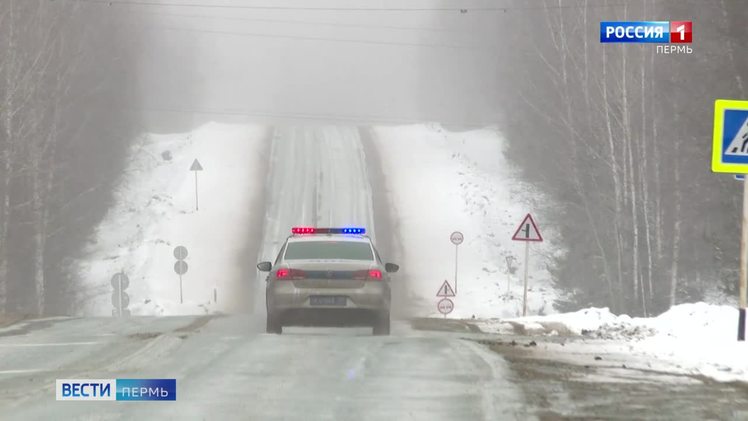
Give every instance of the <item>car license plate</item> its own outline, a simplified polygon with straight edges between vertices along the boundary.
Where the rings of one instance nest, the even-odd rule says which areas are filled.
[[[346,306],[346,296],[310,296],[310,304],[313,306]]]

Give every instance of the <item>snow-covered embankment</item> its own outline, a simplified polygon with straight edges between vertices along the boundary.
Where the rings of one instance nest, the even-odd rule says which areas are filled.
[[[251,259],[254,268],[254,256],[245,256],[252,221],[260,218],[265,165],[266,129],[260,126],[232,125],[209,123],[189,133],[168,135],[146,134],[133,143],[126,169],[113,195],[113,204],[89,242],[80,259],[73,264],[73,269],[80,277],[79,303],[80,313],[88,315],[111,315],[111,276],[122,269],[128,276],[131,284],[127,289],[133,314],[148,315],[198,314],[207,312],[233,310],[249,297],[241,297],[249,289],[244,260]],[[190,253],[186,260],[190,268],[183,278],[184,304],[180,304],[178,276],[174,273],[173,249],[178,245],[184,245]],[[195,178],[189,167],[197,158],[204,169],[198,174],[199,210],[195,209]],[[218,300],[213,302],[215,288]]]

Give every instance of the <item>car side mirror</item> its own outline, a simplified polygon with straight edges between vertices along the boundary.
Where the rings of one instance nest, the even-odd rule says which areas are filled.
[[[392,263],[386,263],[385,266],[385,271],[389,273],[394,273],[398,271],[399,269],[399,265]]]
[[[272,263],[268,261],[264,261],[257,264],[258,271],[259,270],[263,272],[268,272],[270,271],[272,267]]]

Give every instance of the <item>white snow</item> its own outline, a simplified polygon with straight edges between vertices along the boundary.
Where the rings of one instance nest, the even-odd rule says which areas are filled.
[[[481,329],[488,332],[502,333],[515,332],[518,326],[524,327],[528,334],[550,334],[565,329],[571,334],[584,334],[585,340],[567,342],[564,346],[549,344],[550,350],[560,356],[565,353],[588,355],[592,353],[628,355],[631,359],[629,366],[635,365],[637,361],[646,361],[647,368],[703,375],[723,381],[748,381],[748,343],[737,341],[738,310],[733,307],[700,302],[677,305],[659,316],[650,318],[632,318],[626,315],[614,315],[606,308],[590,308],[571,313],[557,314],[547,316],[483,321],[476,323]]]
[[[453,298],[455,309],[448,317],[461,318],[509,317],[521,315],[522,307],[524,244],[510,240],[526,213],[532,213],[546,242],[530,246],[528,314],[555,313],[552,305],[556,295],[544,264],[548,256],[556,252],[553,243],[556,234],[552,228],[544,224],[543,210],[549,201],[533,187],[519,180],[519,170],[504,158],[504,139],[496,129],[451,132],[436,124],[374,127],[373,136],[381,157],[394,219],[394,225],[399,228],[398,237],[404,258],[401,264],[410,291],[421,304],[414,312],[418,316],[440,316],[436,309],[436,292],[445,280],[453,283],[455,272],[455,246],[448,240],[452,231],[462,231],[464,240],[458,251],[457,297]],[[507,257],[513,258],[514,273],[510,274],[507,265]]]
[[[227,298],[236,298],[243,273],[239,260],[252,260],[250,269],[258,256],[242,256],[250,219],[266,221],[255,233],[260,240],[260,259],[273,259],[278,245],[293,224],[358,224],[369,227],[372,219],[370,189],[357,128],[325,127],[283,129],[274,132],[275,143],[264,127],[209,123],[191,133],[142,136],[131,149],[129,164],[113,197],[113,205],[75,267],[81,278],[81,314],[111,315],[111,276],[123,269],[132,281],[128,290],[133,314],[152,315],[192,314],[231,309]],[[556,296],[544,263],[557,251],[554,229],[543,222],[544,209],[550,202],[531,186],[519,180],[518,169],[504,158],[504,139],[495,128],[454,133],[434,124],[372,128],[372,134],[383,165],[396,235],[403,254],[401,281],[407,283],[417,316],[437,316],[435,293],[445,279],[453,283],[455,247],[448,241],[451,231],[462,231],[466,240],[459,247],[459,267],[454,310],[448,317],[463,318],[511,317],[521,315],[524,244],[511,241],[511,236],[528,211],[533,213],[546,242],[530,245],[529,314],[551,314]],[[185,304],[179,304],[179,280],[173,269],[173,248],[183,244],[189,251],[189,271],[183,278]],[[194,174],[187,169],[197,157],[205,169],[199,174],[200,210],[194,210]],[[257,308],[262,308],[264,282],[245,279],[256,284]],[[273,165],[274,179],[256,170]],[[278,195],[260,198],[267,185]],[[218,289],[218,305],[212,302],[213,288]],[[173,155],[168,161],[161,156],[167,150]],[[514,259],[509,271],[506,258]],[[251,295],[251,287],[241,293]]]
[[[239,260],[255,257],[241,255],[248,224],[253,211],[263,209],[253,206],[264,186],[264,177],[259,173],[266,145],[264,128],[256,126],[209,123],[189,133],[164,135],[149,134],[143,136],[131,147],[128,165],[114,194],[112,206],[74,267],[81,278],[80,313],[88,315],[111,315],[111,276],[122,269],[129,277],[130,308],[133,314],[149,315],[199,314],[216,310],[225,310],[231,305],[239,283],[243,281]],[[179,302],[179,279],[174,270],[173,248],[181,244],[190,251],[186,261],[190,268],[183,278],[184,305]],[[196,157],[204,169],[198,174],[199,210],[195,210],[195,177],[189,168]],[[213,303],[214,287],[218,296],[218,303]]]

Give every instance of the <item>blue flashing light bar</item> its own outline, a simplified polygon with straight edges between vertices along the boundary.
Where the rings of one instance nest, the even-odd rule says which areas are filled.
[[[358,227],[338,228],[327,228],[305,227],[292,227],[292,234],[347,234],[362,235],[366,233],[365,228]]]

